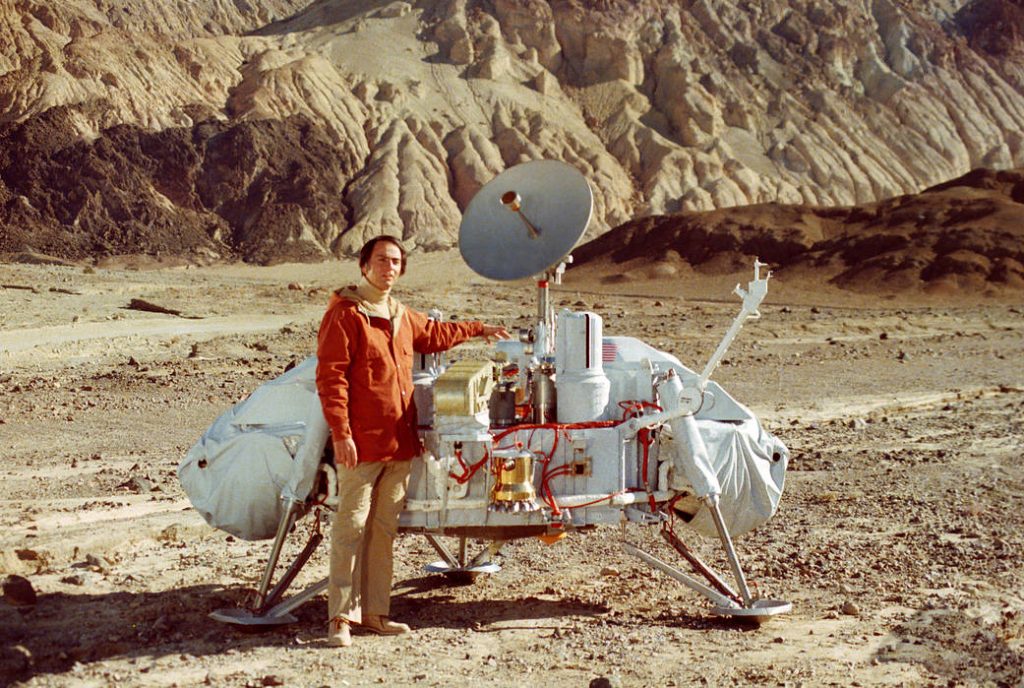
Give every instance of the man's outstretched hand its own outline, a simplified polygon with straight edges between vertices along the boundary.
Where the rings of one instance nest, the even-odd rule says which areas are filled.
[[[483,332],[481,336],[489,343],[493,340],[504,340],[512,337],[504,327],[488,325],[483,325]]]

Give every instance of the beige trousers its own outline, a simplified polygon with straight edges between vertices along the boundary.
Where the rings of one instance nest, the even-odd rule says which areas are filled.
[[[385,616],[389,615],[393,568],[393,542],[398,530],[398,519],[404,504],[411,466],[411,460],[361,463],[350,469],[342,467],[338,469],[338,485],[339,501],[331,532],[331,549],[328,594],[328,618],[342,617],[353,623],[361,623],[363,614]]]

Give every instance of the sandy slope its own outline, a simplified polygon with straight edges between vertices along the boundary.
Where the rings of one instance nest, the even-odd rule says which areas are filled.
[[[509,546],[502,573],[467,587],[448,587],[420,570],[434,555],[420,538],[401,539],[394,611],[416,629],[412,638],[359,637],[349,652],[323,647],[323,597],[298,610],[299,623],[272,633],[245,636],[205,619],[209,610],[240,602],[257,583],[269,543],[243,543],[209,528],[190,510],[173,474],[179,458],[215,416],[293,360],[310,353],[328,290],[356,275],[353,264],[240,266],[144,271],[3,265],[3,282],[37,289],[0,289],[0,527],[0,573],[27,576],[40,597],[31,610],[0,603],[0,685],[283,685],[583,685],[602,675],[621,685],[980,685],[1017,685],[1024,677],[1024,574],[1024,481],[1019,458],[1024,447],[1024,309],[1013,305],[918,304],[846,294],[841,302],[807,284],[775,283],[761,320],[748,325],[717,377],[735,396],[755,409],[793,450],[783,510],[773,522],[738,544],[760,592],[794,601],[794,613],[755,630],[713,620],[698,597],[622,554],[615,529],[602,529],[549,547],[532,540]],[[686,275],[674,281],[609,284],[597,273],[571,272],[555,303],[602,313],[607,334],[635,334],[698,367],[734,316],[733,278]],[[406,302],[519,327],[535,309],[531,285],[496,285],[472,276],[454,254],[417,255],[401,287]],[[193,320],[123,309],[133,297],[203,317]],[[326,560],[321,550],[299,580],[310,583],[325,574]],[[632,527],[629,534],[667,557],[654,532]],[[694,549],[715,558],[711,543],[690,537]],[[305,520],[289,550],[296,551],[312,522]]]

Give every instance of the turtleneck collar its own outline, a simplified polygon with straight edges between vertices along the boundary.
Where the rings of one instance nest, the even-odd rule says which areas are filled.
[[[391,321],[393,334],[397,332],[400,325],[403,307],[395,298],[390,295],[390,289],[386,292],[379,289],[367,280],[364,275],[356,287],[349,287],[347,291],[360,306],[361,310],[371,317],[383,318]],[[339,290],[336,294],[343,297],[344,290]]]
[[[368,304],[375,306],[386,305],[390,294],[390,290],[385,291],[381,290],[371,283],[364,275],[357,286],[356,291],[360,298]]]

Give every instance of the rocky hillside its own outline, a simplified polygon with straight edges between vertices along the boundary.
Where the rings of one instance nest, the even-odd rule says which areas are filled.
[[[629,220],[647,215],[770,203],[836,205],[869,204],[938,184],[975,168],[1024,168],[1024,10],[1018,0],[861,0],[852,3],[764,0],[426,0],[411,3],[364,0],[64,0],[0,0],[0,252],[33,249],[73,258],[133,252],[184,254],[198,260],[223,256],[270,262],[351,253],[368,236],[383,231],[401,234],[416,249],[444,248],[454,243],[462,210],[480,186],[510,164],[542,157],[566,160],[588,176],[597,197],[591,238]]]

